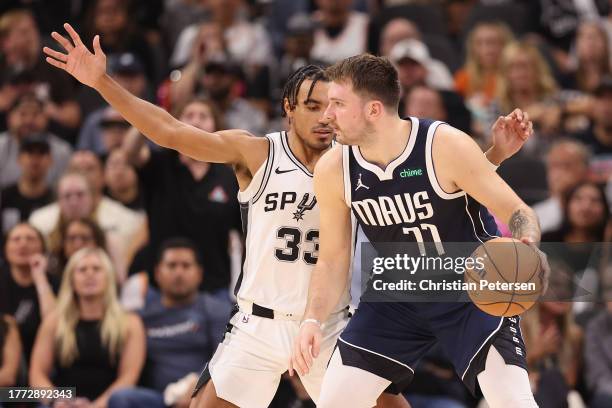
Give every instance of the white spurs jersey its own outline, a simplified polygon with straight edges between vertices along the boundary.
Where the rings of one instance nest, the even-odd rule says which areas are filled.
[[[318,257],[319,217],[319,208],[314,194],[313,175],[294,155],[289,148],[287,131],[265,135],[270,141],[267,160],[257,171],[248,187],[237,194],[241,209],[243,231],[246,236],[246,255],[242,272],[237,283],[237,299],[248,301],[280,312],[301,316],[306,306],[310,276]],[[348,293],[343,297],[338,309],[348,304]]]

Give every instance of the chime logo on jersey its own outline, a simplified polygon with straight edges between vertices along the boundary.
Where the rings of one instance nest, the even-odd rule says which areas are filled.
[[[380,226],[386,226],[405,223],[412,223],[416,221],[431,218],[434,214],[433,208],[429,200],[427,191],[421,191],[414,194],[407,193],[391,196],[379,196],[376,198],[369,198],[352,202],[352,206],[359,217],[365,225]]]

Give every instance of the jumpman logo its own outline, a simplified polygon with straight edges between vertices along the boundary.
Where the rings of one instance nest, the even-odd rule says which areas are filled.
[[[364,184],[363,183],[361,177],[362,179],[362,175],[360,172],[359,175],[357,182],[357,185],[355,189],[356,192],[359,188],[364,188],[369,190],[369,187]]]

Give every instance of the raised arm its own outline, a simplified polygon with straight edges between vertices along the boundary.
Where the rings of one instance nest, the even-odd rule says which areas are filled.
[[[487,158],[493,165],[498,166],[504,161],[516,154],[533,134],[533,125],[526,113],[517,108],[507,116],[500,116],[492,126],[491,130],[492,146],[487,150],[485,154]]]
[[[64,48],[65,54],[46,47],[42,50],[48,55],[46,59],[48,63],[67,72],[84,84],[93,88],[130,123],[144,135],[159,145],[176,150],[195,159],[210,162],[237,164],[245,166],[254,173],[264,160],[267,153],[267,140],[253,137],[246,131],[236,130],[211,133],[200,130],[179,121],[164,110],[131,94],[111,78],[106,72],[106,57],[100,46],[100,38],[97,34],[93,41],[94,54],[88,50],[76,32],[68,23],[63,26],[70,36],[70,40],[54,31],[51,36]]]
[[[459,189],[464,191],[486,207],[502,221],[508,225],[515,238],[538,243],[540,239],[540,229],[536,215],[494,171],[483,155],[477,144],[466,134],[454,128],[442,125],[437,131],[433,143],[432,152],[435,171],[442,189],[449,192]],[[461,156],[461,160],[456,159]]]
[[[315,192],[320,211],[320,231],[319,236],[320,248],[317,262],[311,276],[306,309],[300,331],[295,341],[292,360],[291,375],[294,367],[301,373],[307,373],[314,360],[318,355],[321,339],[321,324],[325,322],[330,314],[338,304],[342,296],[347,289],[350,266],[351,240],[351,226],[350,211],[343,198],[343,180],[341,147],[337,146],[327,153],[321,158],[315,168],[314,179]]]

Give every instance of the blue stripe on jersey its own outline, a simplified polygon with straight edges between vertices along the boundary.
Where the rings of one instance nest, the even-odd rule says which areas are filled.
[[[378,242],[413,242],[420,240],[427,242],[470,242],[485,241],[495,235],[497,228],[492,217],[482,208],[484,216],[480,214],[481,206],[474,200],[461,192],[451,193],[444,192],[437,183],[433,166],[428,168],[427,162],[428,148],[432,145],[427,143],[428,133],[435,137],[435,132],[432,126],[436,127],[441,123],[425,119],[411,118],[418,130],[410,135],[416,139],[408,141],[407,150],[400,156],[403,160],[399,163],[395,162],[386,172],[373,168],[373,164],[364,161],[357,146],[344,146],[348,151],[348,161],[352,210],[369,241],[374,244]]]

